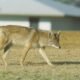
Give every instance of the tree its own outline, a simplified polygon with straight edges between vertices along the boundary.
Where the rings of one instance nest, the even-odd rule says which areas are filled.
[[[70,4],[80,7],[80,0],[56,0],[54,1],[58,1],[63,3]]]

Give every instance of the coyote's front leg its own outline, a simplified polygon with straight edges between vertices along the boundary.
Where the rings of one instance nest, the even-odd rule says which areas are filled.
[[[52,67],[52,64],[48,58],[46,54],[42,48],[39,48],[39,52],[44,59],[50,67],[51,65]]]

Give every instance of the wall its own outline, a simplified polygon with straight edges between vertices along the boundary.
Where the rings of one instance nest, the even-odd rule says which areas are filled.
[[[48,30],[46,31],[51,30],[51,26],[52,27],[50,19],[40,18],[39,24],[38,25],[39,29],[44,30]]]
[[[22,18],[21,16],[0,16],[0,26],[3,26],[3,25],[21,25],[21,26],[32,27],[32,26],[30,26],[29,18],[28,17],[25,17],[23,16]],[[35,23],[34,23],[35,25],[38,24],[38,28],[42,30],[51,30],[51,20],[47,18],[39,18],[39,22],[36,23],[35,20],[34,21]],[[36,26],[33,27],[36,28]],[[35,19],[35,18],[34,18]]]
[[[19,25],[29,27],[30,25],[29,20],[28,22],[28,18],[15,16],[14,17],[10,16],[0,16],[0,26],[7,25]]]
[[[62,17],[58,18],[53,18],[52,21],[52,29],[55,30],[80,30],[80,18],[75,18],[65,17],[61,18]]]
[[[44,30],[80,30],[80,18],[64,17],[51,17],[53,18],[47,17],[49,18],[45,17],[43,18],[41,17],[40,16],[38,24],[38,28]],[[28,27],[30,27],[30,25],[29,18],[24,16],[0,16],[0,26],[5,25],[20,25]]]

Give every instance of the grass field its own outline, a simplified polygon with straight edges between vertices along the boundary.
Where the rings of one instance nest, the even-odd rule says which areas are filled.
[[[21,55],[22,49],[21,47],[13,47],[13,49],[11,49],[10,53],[7,57],[8,64],[7,71],[4,70],[4,67],[1,59],[0,62],[1,60],[0,65],[0,79],[3,80],[80,80],[80,49],[76,48],[78,49],[65,49],[65,48],[58,50],[60,49],[46,48],[45,50],[47,54],[47,55],[52,63],[53,63],[53,67],[48,66],[44,60],[37,51],[34,51],[33,49],[29,52],[27,57],[26,58],[24,65],[24,69],[25,68],[23,71],[19,64],[19,60]]]
[[[0,60],[0,80],[80,80],[80,32],[78,31],[74,32],[76,31],[63,31],[62,33],[61,31],[60,40],[60,44],[62,48],[60,49],[58,49],[47,47],[45,50],[46,53],[53,65],[52,67],[48,66],[46,62],[44,60],[40,55],[36,49],[36,51],[33,49],[29,52],[27,56],[25,61],[24,66],[24,67],[26,69],[22,70],[19,64],[20,56],[21,58],[22,50],[23,50],[21,46],[15,46],[11,48],[10,53],[7,57],[8,67],[7,66],[7,71],[4,70],[4,66],[1,57]],[[15,30],[11,29],[13,33],[14,31],[15,33]],[[20,30],[16,30],[16,32],[20,32]],[[25,30],[22,32],[21,33],[25,34],[23,33]],[[0,54],[1,55],[2,55],[1,51]]]

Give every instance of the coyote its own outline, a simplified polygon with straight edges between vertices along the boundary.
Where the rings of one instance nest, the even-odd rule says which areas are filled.
[[[27,34],[26,33],[27,39],[26,37],[25,43],[23,47],[23,53],[22,54],[24,55],[22,55],[20,60],[20,64],[23,68],[23,65],[25,58],[27,55],[27,54],[31,48],[37,48],[39,52],[44,59],[47,63],[48,65],[52,66],[52,64],[46,55],[44,49],[46,46],[52,46],[50,47],[60,48],[59,39],[60,33],[59,32],[55,33],[54,33],[51,31],[46,31],[30,28],[26,28]],[[0,48],[0,49],[4,49],[4,54],[2,56],[4,63],[5,67],[7,67],[6,56],[8,55],[10,48],[14,45],[14,41],[9,38],[6,34],[7,33],[5,30],[4,31],[2,27],[0,30],[0,46],[3,46],[1,47]],[[1,41],[2,39],[2,43]]]

